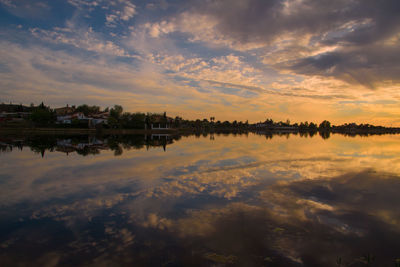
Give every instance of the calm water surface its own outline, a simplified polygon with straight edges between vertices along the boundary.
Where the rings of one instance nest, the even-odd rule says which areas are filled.
[[[20,138],[14,137],[0,138],[0,266],[265,266],[394,266],[400,262],[400,136],[392,135],[361,137],[347,137],[333,134],[328,140],[320,137],[280,136],[269,137],[261,135],[250,134],[246,135],[215,135],[180,137],[147,137],[137,136],[118,138]]]

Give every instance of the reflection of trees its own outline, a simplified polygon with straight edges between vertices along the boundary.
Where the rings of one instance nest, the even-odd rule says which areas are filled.
[[[162,147],[165,152],[166,150],[166,146],[171,144],[174,142],[174,138],[171,136],[164,136],[156,135],[152,135],[147,137],[146,136],[146,141],[147,149],[150,147]]]
[[[319,134],[323,139],[328,139],[330,136],[330,132],[328,131],[320,131]]]
[[[123,150],[118,141],[119,140],[116,140],[112,138],[108,139],[108,146],[110,150],[114,151],[114,155],[117,156],[122,155],[123,151]]]
[[[23,142],[22,144],[21,140],[12,140],[14,139],[0,137],[0,152],[6,152],[4,153],[12,152],[14,148],[21,150],[23,149]]]
[[[36,153],[40,153],[43,157],[46,151],[50,151],[50,152],[54,151],[55,148],[57,144],[57,140],[55,137],[51,136],[46,136],[45,138],[36,136],[27,140],[27,144],[31,149],[32,151]]]
[[[12,152],[13,148],[13,146],[11,145],[5,144],[1,144],[0,147],[0,151],[3,152]]]
[[[194,136],[197,138],[209,138],[213,140],[220,136],[240,136],[244,135],[248,136],[250,132],[244,131],[236,131],[217,130],[210,132],[188,132],[175,135],[159,135],[155,134],[151,135],[105,135],[95,136],[81,135],[69,136],[65,135],[61,136],[48,135],[42,136],[6,137],[0,137],[0,152],[9,152],[16,148],[22,150],[24,146],[28,146],[31,150],[44,156],[47,151],[51,152],[55,151],[62,152],[67,154],[75,152],[83,156],[100,154],[102,150],[112,150],[116,156],[121,155],[124,151],[133,149],[137,150],[144,149],[148,149],[152,147],[159,147],[166,150],[168,146],[179,140],[184,136]],[[303,138],[313,137],[317,135],[317,131],[273,131],[269,130],[255,132],[255,134],[262,135],[268,140],[276,136],[289,138],[292,135],[297,135]],[[373,134],[369,133],[353,133],[342,133],[344,135],[352,137],[361,136],[369,136]],[[331,135],[331,131],[318,131],[320,137],[327,140]],[[375,133],[381,135],[385,133]],[[333,132],[335,134],[342,134]]]
[[[83,156],[100,154],[102,150],[109,150],[113,151],[115,156],[123,154],[124,150],[129,150],[133,149],[138,150],[153,147],[160,147],[165,151],[167,146],[171,144],[176,140],[180,140],[182,136],[164,136],[156,137],[140,135],[124,135],[102,136],[89,136],[85,135],[79,136],[57,136],[48,135],[44,136],[29,136],[21,138],[19,137],[3,139],[5,138],[0,138],[0,152],[11,152],[15,148],[21,149],[25,146],[29,147],[33,152],[41,154],[43,156],[47,151],[51,152],[55,151],[62,152],[67,154],[75,152],[79,155]]]
[[[271,132],[267,132],[266,134],[265,132],[265,136],[267,140],[270,139],[274,138],[273,137],[273,134]]]
[[[111,150],[115,151],[114,152],[114,156],[117,156],[122,155],[123,151],[122,147],[120,145],[116,145],[118,146],[114,147],[114,149],[111,148]]]
[[[307,138],[309,134],[308,132],[299,132],[300,137],[304,137]]]
[[[84,156],[91,155],[93,155],[100,154],[100,150],[99,149],[87,146],[83,147],[85,148],[79,149],[76,150],[77,154]]]

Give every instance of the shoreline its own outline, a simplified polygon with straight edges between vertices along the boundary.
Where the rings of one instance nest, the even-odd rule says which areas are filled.
[[[361,129],[337,129],[333,128],[328,131],[314,130],[316,131],[301,131],[298,129],[283,129],[285,128],[275,129],[270,128],[268,129],[235,129],[223,128],[209,129],[208,131],[185,128],[174,128],[159,130],[161,129],[104,129],[82,128],[32,128],[26,127],[22,128],[16,127],[0,127],[0,135],[5,135],[9,134],[16,135],[139,135],[162,134],[194,134],[204,132],[214,133],[235,132],[243,132],[241,133],[249,132],[261,134],[282,134],[311,133],[309,132],[318,133],[338,134],[351,135],[370,135],[393,134],[400,134],[400,128],[394,128],[372,129],[369,130]]]
[[[31,134],[56,135],[112,135],[123,135],[146,134],[160,134],[165,133],[172,134],[177,133],[180,131],[177,129],[153,130],[137,129],[96,129],[74,128],[4,128],[0,127],[0,134],[22,134],[27,135]]]

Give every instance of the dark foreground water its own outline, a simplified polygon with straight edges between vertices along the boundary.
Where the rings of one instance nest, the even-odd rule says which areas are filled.
[[[215,135],[180,137],[141,136],[97,138],[89,137],[30,137],[0,137],[0,266],[256,266],[368,266],[400,266],[400,136],[391,135],[362,137],[349,137],[334,135],[329,138],[290,136],[247,135]]]

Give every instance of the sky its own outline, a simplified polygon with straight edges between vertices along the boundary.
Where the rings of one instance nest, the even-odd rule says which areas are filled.
[[[350,122],[378,124],[389,126],[400,126],[400,0],[207,0],[62,0],[41,1],[27,0],[0,0],[0,102],[29,104],[42,102],[53,107],[87,104],[105,107],[120,104],[129,112],[166,112],[170,116],[178,115],[187,119],[208,118],[213,115],[216,120],[238,120],[253,122],[262,121],[268,118],[292,122],[311,121],[318,123],[326,118],[335,124]]]

